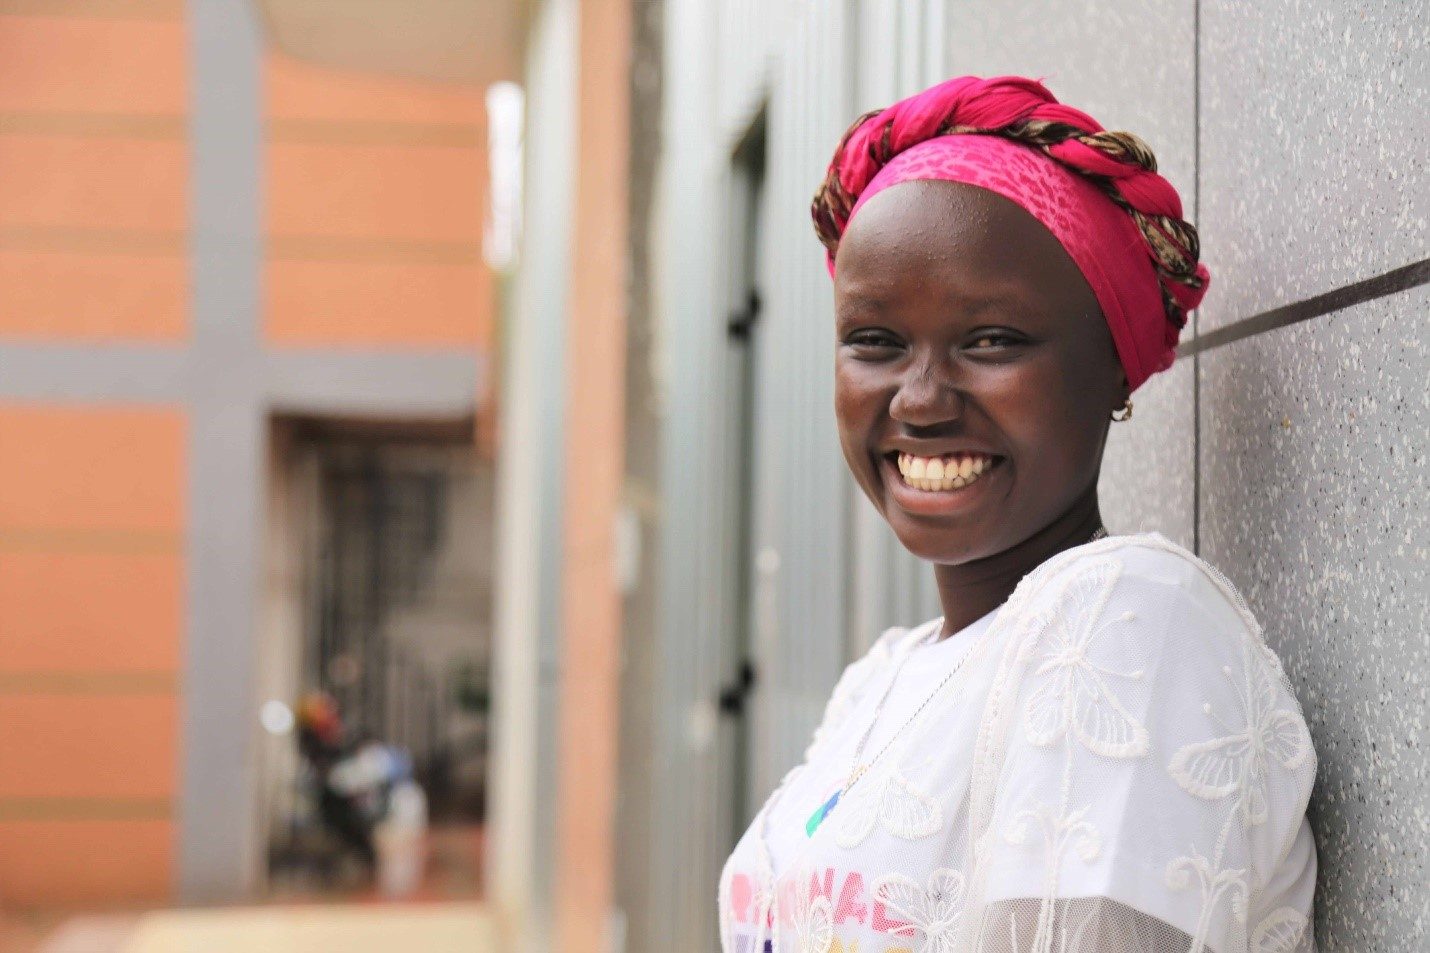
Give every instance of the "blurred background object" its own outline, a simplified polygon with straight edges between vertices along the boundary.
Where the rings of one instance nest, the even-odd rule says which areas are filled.
[[[0,3],[0,620],[0,919],[33,939],[75,910],[134,913],[175,903],[299,900],[377,895],[472,901],[480,896],[488,745],[497,292],[483,239],[514,241],[511,222],[492,232],[488,90],[519,77],[523,12],[520,2],[341,3],[150,0],[67,0],[55,3]]]
[[[733,841],[805,744],[838,673],[885,628],[937,614],[930,570],[905,553],[845,474],[831,414],[831,291],[807,203],[850,119],[953,74],[1030,73],[1110,125],[1145,136],[1192,209],[1217,284],[1186,331],[1177,365],[1139,392],[1137,419],[1111,431],[1100,493],[1112,532],[1154,529],[1210,558],[1245,592],[1298,690],[1322,760],[1312,814],[1323,858],[1316,930],[1321,949],[1409,950],[1424,920],[1430,803],[1418,720],[1425,707],[1426,492],[1427,126],[1427,38],[1410,5],[839,0],[0,0],[0,946],[9,951],[391,949],[665,953],[715,951],[715,883]]]

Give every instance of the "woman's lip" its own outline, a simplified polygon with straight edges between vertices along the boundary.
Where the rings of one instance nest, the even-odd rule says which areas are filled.
[[[1004,457],[995,457],[993,466],[983,472],[976,480],[960,489],[931,491],[918,489],[905,483],[899,470],[896,455],[887,455],[880,456],[880,465],[890,494],[901,509],[917,515],[949,515],[967,511],[977,504],[986,491],[986,486],[990,480],[999,478],[1005,462]]]

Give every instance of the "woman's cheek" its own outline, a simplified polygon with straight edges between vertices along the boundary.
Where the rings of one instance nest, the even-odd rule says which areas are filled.
[[[867,372],[855,367],[850,367],[842,363],[836,364],[835,377],[835,412],[841,427],[858,428],[868,427],[877,414],[877,390]]]

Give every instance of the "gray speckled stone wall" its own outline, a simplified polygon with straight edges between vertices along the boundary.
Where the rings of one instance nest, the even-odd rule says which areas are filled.
[[[1155,530],[1188,548],[1194,547],[1194,423],[1195,409],[1193,389],[1194,361],[1187,359],[1176,361],[1171,369],[1148,380],[1133,396],[1133,414],[1130,420],[1111,423],[1099,487],[1099,500],[1106,527],[1115,534]]]
[[[1430,639],[1426,603],[1430,582],[1426,504],[1430,422],[1425,373],[1430,355],[1430,289],[1422,288],[1229,344],[1202,355],[1202,555],[1235,581],[1263,626],[1294,684],[1315,738],[1321,768],[1311,811],[1322,868],[1316,927],[1323,951],[1413,950],[1427,937],[1430,864],[1430,770],[1424,738],[1430,716]]]
[[[1344,3],[1321,0],[1202,0],[1200,17],[1201,77],[1200,229],[1206,256],[1218,284],[1199,315],[1201,331],[1373,276],[1430,254],[1430,190],[1425,183],[1430,105],[1430,10],[1423,0]]]
[[[1322,862],[1315,933],[1323,952],[1430,950],[1430,760],[1421,739],[1430,718],[1430,522],[1426,506],[1430,406],[1429,291],[1423,286],[1231,341],[1185,358],[1137,392],[1133,420],[1112,426],[1100,489],[1106,523],[1115,532],[1152,528],[1198,550],[1241,588],[1284,662],[1315,735],[1321,766],[1311,809]],[[1015,4],[965,0],[948,4],[949,73],[1023,73],[1044,77],[1054,92],[1114,127],[1134,130],[1151,144],[1199,226],[1214,286],[1184,340],[1387,273],[1430,256],[1430,122],[1430,38],[1424,1],[1316,2],[1312,0],[1120,0]]]
[[[1430,764],[1422,739],[1430,712],[1430,628],[1427,612],[1430,560],[1425,464],[1430,442],[1427,335],[1430,296],[1425,286],[1214,347],[1198,356],[1199,541],[1201,553],[1240,587],[1284,662],[1312,728],[1321,764],[1311,809],[1321,864],[1315,931],[1322,951],[1412,951],[1430,944]],[[1355,3],[1201,1],[1199,227],[1215,283],[1197,319],[1201,333],[1392,271],[1430,254],[1430,191],[1423,174],[1430,149],[1430,62],[1424,3]]]

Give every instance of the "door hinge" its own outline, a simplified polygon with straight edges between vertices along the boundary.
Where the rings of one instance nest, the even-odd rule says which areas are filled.
[[[719,710],[724,715],[737,716],[743,714],[746,701],[752,693],[757,681],[757,675],[753,663],[747,659],[741,663],[738,673],[734,679],[721,688],[719,695]]]
[[[760,316],[761,308],[761,299],[757,290],[751,289],[745,308],[730,315],[727,324],[727,334],[732,340],[745,341],[749,339],[754,325]]]

